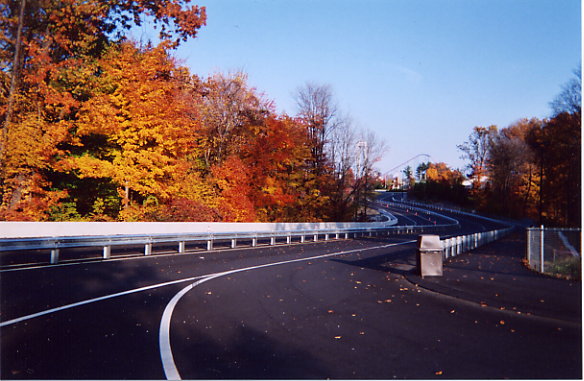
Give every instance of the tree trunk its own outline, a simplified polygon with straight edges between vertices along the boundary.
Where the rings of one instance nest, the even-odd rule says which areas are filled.
[[[14,103],[15,95],[20,69],[20,54],[22,42],[22,30],[24,22],[24,13],[26,5],[26,0],[21,0],[19,12],[19,18],[15,46],[15,50],[12,69],[10,87],[9,89],[7,109],[5,121],[3,127],[3,137],[6,137],[7,133],[8,125],[12,120],[12,116],[14,108]],[[0,153],[4,151],[2,146]]]

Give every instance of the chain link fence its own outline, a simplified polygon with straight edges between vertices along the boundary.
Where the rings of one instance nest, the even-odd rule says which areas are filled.
[[[564,276],[577,279],[581,279],[581,229],[573,228],[545,228],[543,226],[536,228],[527,228],[527,260],[529,267],[542,273]]]

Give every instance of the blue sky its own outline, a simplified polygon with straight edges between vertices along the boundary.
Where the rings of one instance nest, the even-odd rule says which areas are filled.
[[[474,126],[496,125],[502,128],[521,118],[528,117],[544,118],[550,115],[549,103],[581,63],[581,8],[578,0],[209,0],[192,1],[207,8],[208,22],[197,38],[184,44],[175,54],[193,73],[204,77],[214,72],[245,71],[249,76],[249,84],[275,102],[279,111],[294,115],[296,111],[293,93],[307,81],[331,85],[341,111],[351,115],[357,126],[371,130],[387,142],[389,149],[377,166],[383,172],[420,153],[430,154],[432,162],[444,161],[456,169],[465,165],[456,146],[465,141]],[[150,37],[143,27],[143,37]]]

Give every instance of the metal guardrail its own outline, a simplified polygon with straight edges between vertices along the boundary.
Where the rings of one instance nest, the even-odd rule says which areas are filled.
[[[315,242],[321,239],[327,240],[344,238],[344,239],[395,234],[409,234],[435,232],[450,226],[452,224],[390,226],[396,222],[395,218],[384,224],[372,223],[368,227],[302,230],[262,231],[252,232],[187,233],[169,234],[148,234],[93,236],[51,237],[33,238],[8,238],[0,239],[0,252],[11,252],[39,250],[50,250],[50,256],[48,263],[55,264],[61,262],[60,253],[61,249],[101,247],[101,255],[90,259],[111,259],[113,247],[144,246],[143,255],[152,255],[154,244],[176,245],[177,253],[186,253],[187,244],[205,244],[207,250],[212,250],[216,242],[228,242],[231,248],[236,248],[239,241],[251,242],[252,247],[257,246],[260,240],[269,240],[269,245],[275,245],[285,239],[285,244],[291,244],[294,238],[298,243]]]
[[[481,232],[453,237],[447,238],[442,240],[445,259],[450,258],[475,249],[479,247],[499,239],[510,233],[514,228],[507,222],[486,217],[460,210],[452,209],[418,202],[401,200],[391,202],[383,201],[383,203],[390,205],[398,205],[402,207],[407,206],[412,209],[421,211],[432,214],[429,209],[474,217],[508,226],[508,227],[485,232]],[[434,213],[444,218],[459,222],[451,218],[437,213]]]
[[[499,229],[491,231],[476,233],[448,238],[442,240],[443,243],[444,257],[446,259],[457,256],[463,253],[470,251],[499,239],[510,233],[515,228],[509,227],[510,228]]]
[[[455,226],[460,225],[459,221],[450,217],[428,210],[431,207],[429,206],[426,208],[422,208],[415,206],[408,204],[410,203],[396,202],[380,201],[375,204],[384,207],[390,207],[394,206],[402,208],[406,207],[409,209],[426,214],[427,215],[432,215],[437,216],[443,219],[450,221],[450,224],[443,224],[441,225]],[[451,212],[450,210],[442,209],[437,209],[440,210]]]
[[[403,200],[396,202],[395,201],[392,203],[397,203],[403,206],[417,207],[421,207],[427,210],[429,209],[457,214],[473,217],[488,221],[502,224],[506,225],[510,225],[508,222],[484,216],[469,212],[464,210],[458,209],[453,209],[440,206],[413,201],[407,200]]]
[[[50,257],[48,263],[55,264],[61,262],[60,253],[61,249],[78,248],[88,248],[101,247],[101,255],[93,258],[110,259],[112,255],[112,248],[118,247],[139,246],[144,246],[143,255],[153,255],[153,245],[163,244],[167,246],[174,244],[178,253],[186,253],[188,244],[204,244],[207,250],[212,250],[216,242],[227,242],[231,248],[236,248],[239,241],[251,242],[252,247],[257,246],[259,241],[268,240],[270,245],[275,245],[285,239],[285,244],[291,244],[294,239],[301,243],[318,241],[321,236],[324,240],[345,238],[344,239],[395,234],[436,233],[460,225],[457,220],[429,210],[410,205],[390,202],[379,202],[378,206],[392,206],[405,207],[429,215],[437,216],[449,222],[440,224],[392,226],[398,221],[394,216],[388,216],[388,222],[383,224],[376,223],[362,224],[367,227],[299,230],[258,231],[187,233],[99,235],[31,238],[6,238],[0,239],[0,252],[16,252],[21,251],[44,250],[50,251]],[[489,233],[476,233],[482,236],[477,240],[482,242]],[[469,247],[467,239],[463,239],[461,246],[465,248]],[[458,253],[462,249],[458,248],[454,250]],[[453,247],[448,243],[449,248]]]

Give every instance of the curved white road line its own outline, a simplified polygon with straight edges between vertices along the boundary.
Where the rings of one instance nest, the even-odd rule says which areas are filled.
[[[417,240],[405,241],[407,242],[396,243],[366,248],[362,248],[310,257],[272,263],[244,268],[209,275],[184,288],[173,297],[167,305],[162,315],[159,332],[159,338],[160,354],[163,367],[167,380],[180,380],[182,379],[174,361],[170,340],[170,326],[173,312],[180,299],[191,290],[195,287],[209,280],[236,273],[268,267],[318,259],[329,257],[390,247],[414,243]]]
[[[68,309],[92,303],[114,298],[157,288],[166,286],[195,280],[206,276],[198,276],[178,280],[161,283],[143,287],[125,291],[103,296],[81,301],[42,311],[32,314],[2,322],[0,322],[0,328],[42,316]]]
[[[181,378],[174,362],[170,345],[170,323],[172,314],[176,305],[183,295],[200,284],[219,276],[224,275],[221,272],[220,274],[212,275],[206,277],[184,288],[172,298],[166,307],[162,315],[159,333],[159,340],[160,354],[165,374],[168,380],[180,380]]]

